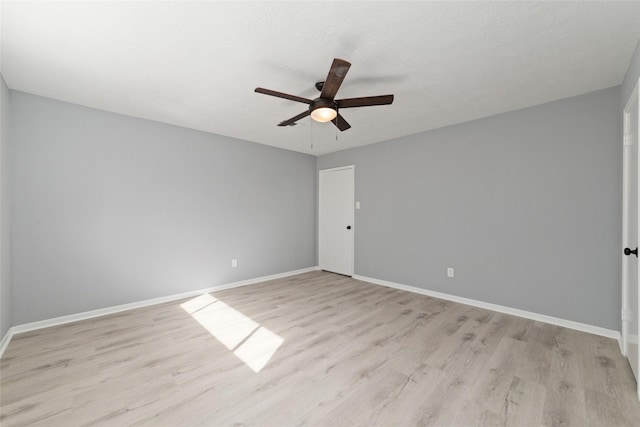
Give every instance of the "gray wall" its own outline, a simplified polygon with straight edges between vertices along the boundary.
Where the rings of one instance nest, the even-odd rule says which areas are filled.
[[[620,330],[621,158],[619,123],[619,88],[615,87],[547,104],[355,149],[318,157],[317,169],[356,164],[356,200],[361,201],[361,209],[356,211],[355,236],[355,274],[451,294],[613,329]],[[455,267],[455,278],[446,278],[446,267]]]
[[[315,266],[315,157],[154,122],[99,111],[19,92],[12,92],[13,204],[13,255],[14,323],[18,324],[198,289],[230,282]],[[239,268],[231,269],[231,258],[238,258]]]
[[[637,83],[640,76],[640,39],[637,44],[633,55],[621,86],[621,100],[623,109],[628,99]]]
[[[10,143],[9,139],[10,111],[10,91],[0,74],[0,340],[4,337],[8,330],[13,325],[12,312],[11,258],[11,246],[10,242],[11,220],[10,169]]]

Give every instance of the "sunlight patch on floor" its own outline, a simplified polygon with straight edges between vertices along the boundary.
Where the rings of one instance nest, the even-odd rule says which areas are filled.
[[[282,344],[284,339],[227,304],[209,294],[204,294],[181,304],[181,307],[212,335],[256,373],[260,372],[267,364]]]

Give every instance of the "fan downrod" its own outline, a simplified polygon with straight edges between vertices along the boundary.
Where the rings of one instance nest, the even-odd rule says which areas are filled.
[[[325,82],[324,81],[320,81],[315,83],[315,86],[318,91],[322,91],[323,87]]]

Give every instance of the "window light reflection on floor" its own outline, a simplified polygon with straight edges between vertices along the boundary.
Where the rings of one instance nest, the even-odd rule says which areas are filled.
[[[181,304],[181,307],[213,336],[232,352],[250,368],[257,373],[263,369],[282,344],[284,339],[227,304],[209,294],[204,294]]]

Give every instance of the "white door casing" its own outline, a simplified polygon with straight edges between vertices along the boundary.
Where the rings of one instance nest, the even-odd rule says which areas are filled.
[[[635,377],[639,379],[640,357],[638,349],[638,333],[640,321],[640,294],[638,290],[638,282],[640,275],[637,253],[629,253],[629,250],[636,250],[640,239],[640,230],[638,224],[639,205],[640,199],[639,194],[640,184],[638,170],[640,162],[640,156],[638,132],[638,125],[640,118],[640,113],[638,103],[638,86],[637,84],[624,109],[623,116],[623,213],[622,221],[623,227],[622,244],[626,251],[622,258],[622,346],[624,354],[628,359]],[[640,399],[640,386],[638,386],[638,396]]]
[[[342,167],[327,169],[319,171],[319,228],[318,239],[319,267],[324,270],[351,276],[353,275],[354,244],[355,186],[355,167],[351,165]]]

